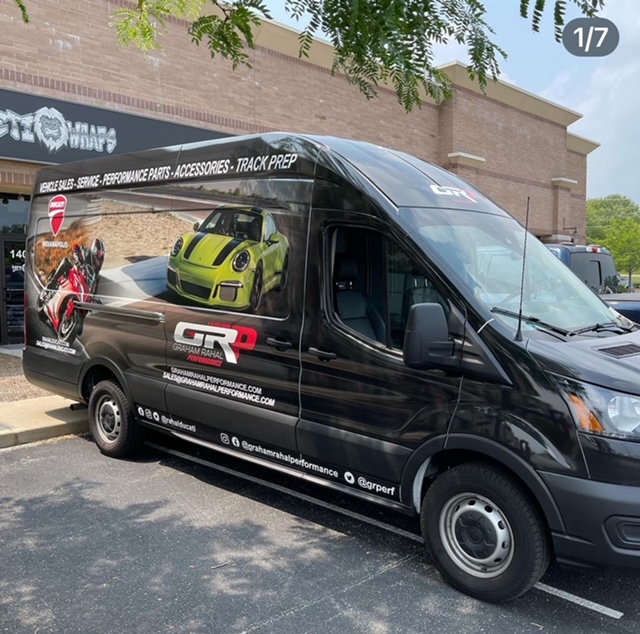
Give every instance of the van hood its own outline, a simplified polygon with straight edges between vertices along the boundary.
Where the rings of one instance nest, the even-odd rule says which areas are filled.
[[[573,379],[619,391],[640,395],[640,330],[632,333],[609,337],[582,337],[565,342],[536,339],[530,339],[527,344],[528,351],[546,371]]]

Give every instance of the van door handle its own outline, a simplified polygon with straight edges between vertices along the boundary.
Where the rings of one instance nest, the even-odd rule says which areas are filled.
[[[337,357],[336,353],[331,352],[327,351],[321,350],[315,347],[309,347],[308,352],[323,361],[328,361],[336,359]]]
[[[291,342],[278,337],[275,338],[271,337],[267,337],[266,341],[267,345],[271,346],[277,349],[282,350],[290,349],[292,346]]]

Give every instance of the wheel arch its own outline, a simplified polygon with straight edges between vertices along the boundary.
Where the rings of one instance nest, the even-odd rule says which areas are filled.
[[[451,467],[465,462],[478,461],[494,465],[513,477],[539,508],[551,532],[566,532],[561,513],[548,487],[533,467],[521,458],[498,443],[490,439],[469,434],[454,434],[447,437],[441,436],[429,440],[414,452],[406,465],[403,475],[401,489],[401,500],[419,514],[421,501],[428,486],[428,478],[436,475]]]
[[[79,392],[84,400],[88,403],[91,392],[97,383],[103,380],[115,380],[123,391],[130,403],[132,400],[131,394],[123,373],[116,363],[112,360],[106,357],[94,357],[84,365],[79,378]]]

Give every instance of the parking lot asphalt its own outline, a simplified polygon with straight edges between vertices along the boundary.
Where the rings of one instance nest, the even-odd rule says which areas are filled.
[[[16,634],[131,632],[225,633],[246,632],[373,634],[441,632],[563,632],[637,632],[640,628],[640,602],[636,590],[640,575],[552,569],[543,580],[544,586],[507,605],[487,605],[458,593],[443,582],[431,564],[419,539],[417,521],[235,459],[156,437],[137,459],[127,461],[104,458],[86,437],[67,438],[0,450],[0,631]]]

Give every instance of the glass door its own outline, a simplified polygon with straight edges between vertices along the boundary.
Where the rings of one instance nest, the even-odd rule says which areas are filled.
[[[0,236],[0,259],[4,264],[4,274],[0,276],[0,344],[22,343],[24,339],[24,304],[25,262],[25,236]]]

